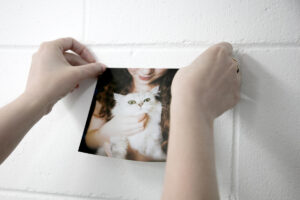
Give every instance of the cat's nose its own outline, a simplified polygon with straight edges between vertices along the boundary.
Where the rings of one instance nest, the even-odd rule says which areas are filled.
[[[139,103],[138,106],[141,107],[142,107],[143,103]]]

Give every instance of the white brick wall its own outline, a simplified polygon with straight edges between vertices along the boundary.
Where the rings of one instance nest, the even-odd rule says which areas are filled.
[[[294,200],[300,197],[300,144],[300,109],[299,105],[300,98],[300,2],[296,0],[254,0],[250,1],[236,0],[214,0],[210,1],[198,0],[177,0],[161,1],[132,0],[124,1],[82,0],[78,1],[64,0],[41,1],[33,0],[21,1],[12,0],[0,2],[0,106],[4,105],[19,95],[24,89],[30,64],[31,56],[40,42],[64,36],[72,36],[89,45],[101,61],[112,67],[180,67],[187,64],[211,44],[223,40],[233,42],[243,75],[242,93],[250,97],[241,101],[234,111],[230,111],[217,120],[215,128],[218,179],[222,200],[241,200]],[[159,199],[161,193],[164,173],[164,163],[141,163],[103,158],[77,152],[95,84],[93,80],[82,83],[80,88],[57,104],[51,114],[42,119],[28,134],[13,153],[0,168],[0,200],[63,199],[72,200],[91,199],[127,200],[138,199],[145,200]]]

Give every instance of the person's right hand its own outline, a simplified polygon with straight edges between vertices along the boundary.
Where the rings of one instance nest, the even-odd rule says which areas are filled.
[[[138,133],[144,130],[147,124],[148,119],[148,115],[144,113],[140,114],[131,116],[118,116],[114,117],[109,121],[104,124],[100,129],[100,133],[104,135],[109,137],[120,136],[130,136]]]
[[[87,47],[72,38],[62,38],[56,40],[43,43],[38,50],[32,57],[32,62],[25,91],[24,94],[28,97],[35,101],[43,102],[45,106],[45,114],[49,112],[55,103],[74,89],[82,80],[90,78],[95,78],[105,70],[106,66],[100,63],[97,63],[95,59]],[[69,50],[73,51],[73,53],[65,52]]]
[[[213,119],[217,117],[227,110],[234,106],[239,101],[240,79],[240,73],[237,73],[238,63],[232,59],[232,48],[231,44],[223,42],[215,45],[209,48],[191,63],[189,66],[181,68],[176,74],[173,80],[172,87],[172,101],[178,102],[175,106],[183,106],[185,110],[193,111],[204,114],[211,119]]]

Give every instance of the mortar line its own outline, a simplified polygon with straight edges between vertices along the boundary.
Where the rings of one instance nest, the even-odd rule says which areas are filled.
[[[29,191],[18,189],[0,188],[0,195],[3,194],[5,195],[5,192],[9,194],[13,194],[26,195],[32,196],[35,195],[39,195],[47,197],[61,197],[61,198],[65,197],[69,198],[86,199],[97,200],[101,199],[106,200],[129,200],[124,198],[115,196],[116,197],[104,197],[107,195],[101,196],[93,196],[79,195],[73,194],[55,193],[48,192],[34,191]]]
[[[172,48],[176,49],[177,48],[206,48],[214,44],[215,43],[192,43],[190,44],[180,43],[130,43],[110,44],[112,43],[95,44],[91,44],[87,42],[86,45],[90,47],[106,49],[104,48],[139,48],[143,49],[154,48],[168,48],[172,49]],[[247,49],[256,48],[260,49],[281,48],[300,48],[300,43],[247,43],[232,43],[233,47],[236,48],[242,48]],[[26,49],[35,48],[39,47],[39,44],[33,45],[24,44],[20,45],[16,44],[12,45],[6,44],[0,44],[0,49],[14,49],[21,48]],[[85,30],[86,28],[87,27],[82,28]],[[86,38],[86,32],[84,35],[85,35]],[[85,25],[86,27],[86,22]]]
[[[234,169],[235,171],[234,167],[235,151],[235,108],[233,108],[232,113],[232,137],[231,152],[232,150],[231,156],[231,158],[230,162],[231,160],[230,166],[231,164],[230,169],[231,169],[230,180],[230,195],[229,199],[231,200],[234,199],[235,194],[234,193],[234,189],[235,185],[234,180]]]
[[[239,130],[237,130],[237,128],[239,121],[237,115],[237,114],[239,110],[237,104],[237,106],[233,108],[233,120],[232,125],[233,125],[232,144],[232,148],[231,167],[231,176],[230,195],[230,200],[238,200],[238,178],[239,152]]]
[[[87,46],[94,47],[129,47],[154,48],[191,48],[204,47],[206,48],[217,43],[213,43],[195,42],[195,43],[173,42],[167,43],[169,42],[161,42],[159,43],[122,43],[116,44],[102,43],[86,43]],[[234,46],[232,47],[245,48],[300,48],[300,42],[298,43],[230,43]]]
[[[83,8],[82,12],[83,14],[82,18],[83,16],[82,21],[82,40],[85,41],[86,37],[85,29],[86,25],[86,0],[83,0],[82,5],[82,10]]]

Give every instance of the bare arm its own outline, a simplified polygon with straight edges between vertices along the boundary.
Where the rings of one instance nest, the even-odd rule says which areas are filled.
[[[105,142],[109,142],[109,137],[102,134],[100,134],[100,130],[103,125],[105,124],[105,120],[100,117],[99,114],[101,108],[101,104],[97,101],[96,102],[95,109],[94,109],[89,126],[87,133],[85,137],[85,141],[88,147],[92,149],[96,149],[102,146]]]
[[[16,100],[5,106],[0,109],[0,164],[4,161],[15,148],[24,136],[37,121],[51,111],[53,105],[60,99],[74,89],[81,80],[89,78],[96,77],[106,69],[102,64],[96,63],[91,53],[81,44],[71,38],[64,38],[49,42],[43,43],[36,54],[34,54],[26,88],[23,94],[19,96]],[[67,53],[66,50],[73,50],[76,54]]]
[[[201,111],[197,112],[193,112],[194,108],[189,108],[181,105],[186,105],[186,101],[182,102],[180,100],[172,102],[171,108],[171,123],[170,132],[169,149],[167,161],[166,176],[164,192],[164,199],[191,199],[189,200],[198,199],[206,199],[213,200],[218,199],[218,192],[215,171],[214,155],[213,132],[213,120],[205,117]]]
[[[46,112],[45,107],[42,102],[37,99],[34,99],[29,96],[25,94],[23,94],[12,102],[4,107],[0,109],[0,163],[2,163],[5,159],[14,149],[28,131]]]
[[[215,200],[219,199],[215,168],[213,132],[213,125],[214,119],[236,104],[239,98],[239,94],[240,76],[237,72],[237,63],[231,59],[232,46],[227,43],[221,43],[210,48],[200,56],[190,65],[179,70],[175,76],[172,86],[172,98],[170,118],[170,134],[164,187],[162,199],[183,200],[187,199],[192,200]]]
[[[106,142],[110,143],[109,137],[101,133],[101,129],[105,122],[102,118],[94,116],[92,116],[90,125],[89,126],[85,139],[87,146],[92,149],[96,149],[102,146]],[[95,114],[95,111],[94,112]]]
[[[96,105],[89,126],[85,139],[86,143],[89,148],[96,149],[102,146],[106,143],[110,143],[110,137],[113,136],[132,135],[137,133],[144,129],[147,122],[147,115],[143,114],[136,115],[130,116],[122,116],[114,117],[108,122],[99,116],[99,113],[101,108],[101,104],[96,100]]]

